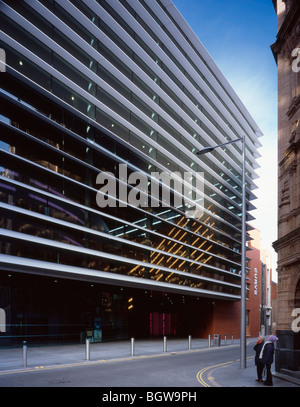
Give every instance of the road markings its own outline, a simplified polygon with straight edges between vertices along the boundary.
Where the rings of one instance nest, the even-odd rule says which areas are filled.
[[[230,362],[220,363],[222,364],[213,365],[206,367],[200,370],[197,374],[197,379],[202,386],[207,387],[213,387],[205,381],[203,377],[204,373],[208,371],[209,370],[216,368],[223,367],[230,364],[235,363],[235,361],[228,361]]]
[[[228,366],[239,362],[241,360],[239,359],[235,360],[222,363],[216,365],[212,365],[204,368],[199,371],[196,376],[199,383],[204,387],[212,387],[211,385],[204,380],[203,376],[207,371],[207,380],[212,383],[215,387],[222,387],[217,382],[216,384],[215,379],[211,374],[216,370],[222,368],[228,367]],[[246,359],[250,360],[254,358],[254,356],[251,356]]]

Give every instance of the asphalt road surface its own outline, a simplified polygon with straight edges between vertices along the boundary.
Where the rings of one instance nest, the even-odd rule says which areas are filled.
[[[149,388],[158,387],[185,387],[202,387],[207,381],[204,374],[200,377],[199,372],[206,368],[239,359],[239,347],[221,347],[217,349],[208,349],[186,352],[173,352],[156,356],[144,356],[124,359],[89,362],[83,362],[75,364],[43,367],[12,372],[1,372],[0,377],[0,387],[88,387],[145,387]]]
[[[170,352],[158,355],[145,355],[141,356],[107,360],[98,360],[48,366],[38,366],[22,369],[0,372],[0,393],[4,400],[6,396],[17,404],[37,404],[42,407],[46,403],[52,407],[56,407],[56,404],[61,405],[61,400],[67,400],[69,404],[83,406],[88,403],[98,406],[104,402],[121,402],[131,405],[137,402],[154,402],[169,401],[190,402],[201,401],[204,387],[238,387],[242,388],[255,387],[266,387],[255,381],[256,375],[254,360],[253,342],[247,345],[247,369],[239,369],[240,349],[237,345],[181,351]],[[275,395],[274,387],[298,387],[275,377],[272,394]],[[280,388],[280,396],[284,389]],[[173,397],[167,401],[165,397]],[[222,397],[222,403],[227,399]]]

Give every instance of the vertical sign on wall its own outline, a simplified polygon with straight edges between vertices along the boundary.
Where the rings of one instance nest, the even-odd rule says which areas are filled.
[[[257,277],[257,273],[258,275],[257,270],[257,268],[254,268],[254,295],[257,295],[257,287],[258,285],[257,280],[258,282]]]

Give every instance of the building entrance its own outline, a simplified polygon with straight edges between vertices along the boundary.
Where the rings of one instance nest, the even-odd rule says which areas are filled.
[[[168,313],[156,312],[152,312],[149,316],[149,320],[150,336],[176,336],[177,328],[177,316],[178,315],[167,312]]]

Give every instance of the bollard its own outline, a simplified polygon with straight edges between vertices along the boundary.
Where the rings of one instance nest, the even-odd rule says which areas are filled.
[[[211,347],[211,336],[209,333],[208,338],[208,347]]]
[[[224,344],[227,345],[227,336],[225,333],[224,338]]]
[[[191,350],[191,342],[192,338],[190,334],[188,337],[188,350]]]
[[[23,366],[24,368],[27,367],[27,342],[25,341],[23,341]]]
[[[163,352],[167,352],[167,338],[165,335],[163,338]]]
[[[134,356],[134,352],[135,340],[134,338],[131,338],[131,356],[133,357]]]
[[[231,344],[234,344],[234,335],[232,332],[231,339]]]
[[[86,339],[86,360],[90,360],[90,340],[88,339]]]

